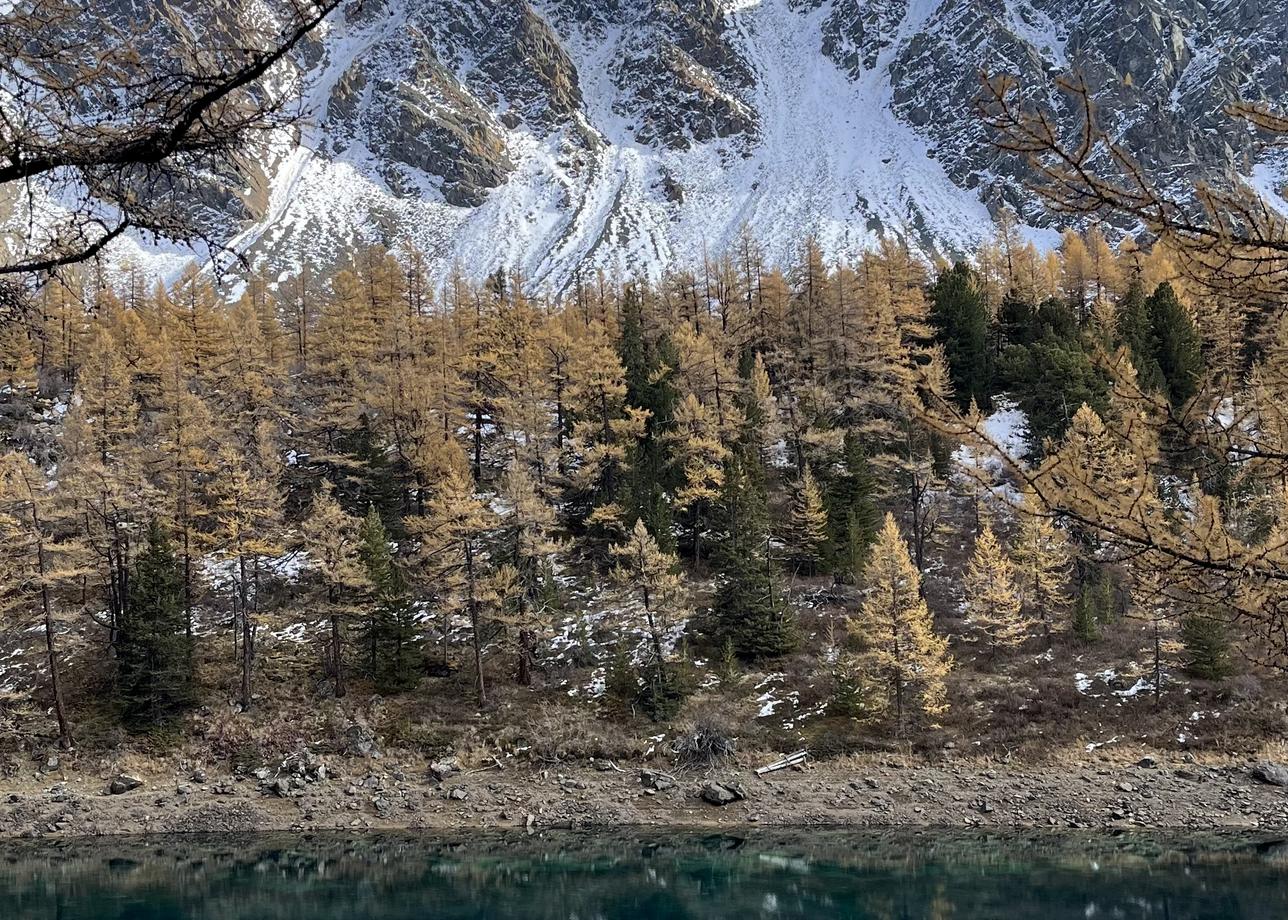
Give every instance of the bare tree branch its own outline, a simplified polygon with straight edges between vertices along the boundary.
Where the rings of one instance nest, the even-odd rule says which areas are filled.
[[[159,5],[140,21],[116,22],[90,0],[20,0],[0,21],[0,200],[11,208],[9,253],[0,257],[0,275],[40,274],[95,257],[130,228],[185,242],[201,234],[191,206],[213,177],[236,168],[256,135],[291,124],[298,115],[290,110],[294,85],[278,67],[344,0],[278,0],[276,23],[261,7],[230,0],[215,0],[194,11]],[[26,232],[14,234],[14,214],[26,210]]]

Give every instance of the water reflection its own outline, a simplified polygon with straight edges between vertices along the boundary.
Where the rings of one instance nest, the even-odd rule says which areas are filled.
[[[663,918],[853,918],[963,920],[1090,918],[1149,918],[1223,920],[1288,917],[1288,841],[1268,837],[1032,834],[1002,835],[948,831],[899,832],[759,831],[743,834],[640,832],[612,834],[421,835],[196,837],[0,843],[0,915],[17,920],[171,920],[356,920],[487,918],[491,920],[651,920]]]

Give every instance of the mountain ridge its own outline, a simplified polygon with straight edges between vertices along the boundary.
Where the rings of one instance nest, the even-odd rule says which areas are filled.
[[[991,233],[991,215],[1004,205],[1018,211],[1032,238],[1050,246],[1054,224],[1026,189],[1024,165],[996,149],[974,110],[982,70],[1013,73],[1031,99],[1063,112],[1051,78],[1069,70],[1080,72],[1103,105],[1111,132],[1165,185],[1252,175],[1270,192],[1280,185],[1279,162],[1265,159],[1250,132],[1213,131],[1233,98],[1275,99],[1288,89],[1282,49],[1288,45],[1284,0],[1130,0],[1126,3],[1040,0],[656,0],[371,0],[331,21],[297,62],[305,119],[295,135],[274,137],[261,160],[266,193],[249,220],[234,226],[233,246],[272,281],[309,264],[330,265],[355,241],[419,248],[439,278],[457,269],[476,279],[499,268],[517,271],[534,286],[562,290],[583,270],[657,278],[669,265],[729,249],[746,227],[772,264],[787,263],[804,237],[816,236],[829,256],[848,256],[893,233],[927,254],[964,255]]]

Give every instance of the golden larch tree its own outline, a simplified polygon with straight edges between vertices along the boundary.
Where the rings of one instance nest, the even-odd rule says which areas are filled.
[[[316,609],[328,619],[330,628],[326,649],[326,660],[335,698],[343,698],[346,693],[344,674],[344,624],[357,610],[361,592],[370,586],[360,556],[360,522],[341,508],[334,494],[334,487],[325,479],[300,527],[299,536],[300,548],[308,555],[321,586]]]
[[[857,635],[863,647],[862,660],[864,669],[874,681],[886,689],[887,703],[894,708],[896,724],[902,732],[907,714],[914,710],[934,716],[947,710],[945,680],[952,666],[947,640],[936,634],[931,614],[920,592],[920,577],[892,515],[887,513],[867,566],[865,597],[857,612],[848,622],[848,629]]]
[[[458,595],[469,620],[475,672],[475,687],[479,706],[486,706],[487,696],[484,668],[484,621],[489,592],[485,538],[496,525],[496,516],[477,493],[474,480],[462,462],[458,461],[439,484],[428,504],[425,514],[408,520],[408,530],[421,541],[420,557],[423,563],[423,574],[444,605],[442,621],[444,647],[446,651],[451,622],[448,598]]]
[[[650,644],[653,676],[659,692],[667,687],[665,637],[684,600],[684,585],[678,573],[678,558],[660,548],[642,520],[637,520],[625,541],[613,547],[612,552],[617,564],[614,570],[615,580],[638,600],[642,610]]]
[[[1057,527],[1036,493],[1029,489],[1022,496],[1019,527],[1014,553],[1016,580],[1026,612],[1040,621],[1044,636],[1049,644],[1054,625],[1059,622],[1055,615],[1068,606],[1067,593],[1071,562],[1071,548],[1064,532]]]
[[[999,648],[1009,648],[1019,645],[1028,637],[1035,623],[1023,612],[1020,593],[1016,585],[1013,565],[990,523],[985,522],[975,544],[975,549],[962,581],[964,597],[964,611],[969,621],[989,637],[991,654]]]

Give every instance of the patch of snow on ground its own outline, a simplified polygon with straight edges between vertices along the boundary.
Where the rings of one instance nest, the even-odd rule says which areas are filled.
[[[985,419],[984,430],[990,441],[999,446],[1012,461],[1021,461],[1031,447],[1031,439],[1029,421],[1025,412],[1009,397],[1000,396],[995,400],[993,412]]]
[[[606,668],[598,667],[592,672],[588,681],[584,686],[574,686],[567,691],[568,697],[583,697],[589,699],[598,699],[603,696],[606,690]]]
[[[1028,417],[1012,400],[1005,396],[1000,396],[995,400],[994,411],[983,419],[982,430],[990,446],[960,445],[951,457],[960,470],[959,479],[982,481],[996,498],[1013,507],[1022,503],[1022,497],[1012,481],[1011,468],[1021,463],[1031,444]]]
[[[293,551],[274,557],[261,557],[259,561],[261,580],[276,580],[288,583],[296,583],[310,566],[310,561],[306,553]],[[232,590],[236,585],[238,576],[238,561],[234,558],[223,558],[207,557],[201,561],[199,568],[209,588],[218,591]],[[248,576],[253,573],[252,566],[247,562]]]
[[[1131,687],[1123,690],[1117,690],[1113,691],[1116,696],[1127,698],[1133,697],[1142,692],[1153,692],[1155,688],[1153,683],[1142,677],[1137,680]]]

